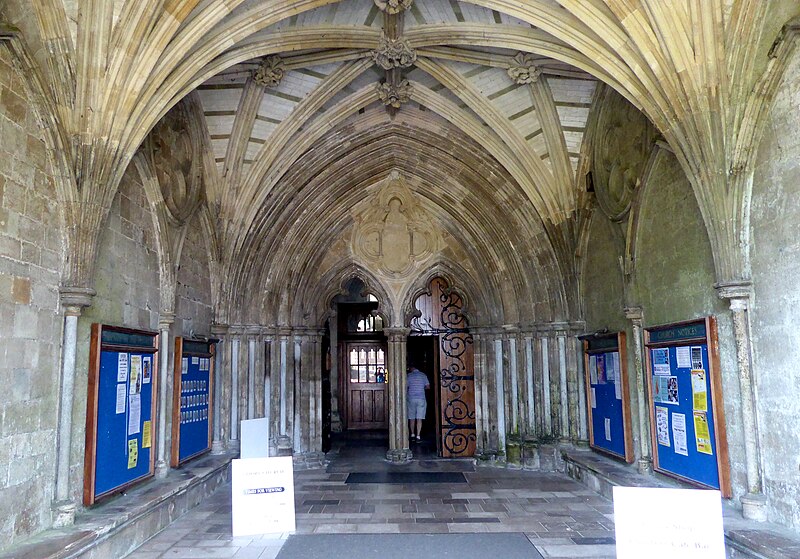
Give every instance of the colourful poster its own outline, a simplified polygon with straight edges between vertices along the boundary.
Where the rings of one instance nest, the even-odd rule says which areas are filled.
[[[142,383],[142,355],[131,355],[130,360],[130,376],[129,374],[130,387],[129,394],[140,394]]]
[[[711,444],[710,434],[707,416],[706,412],[693,412],[694,419],[696,446],[698,452],[711,455],[713,452]]]
[[[597,382],[599,384],[606,384],[607,380],[607,376],[605,356],[604,354],[596,356]]]
[[[657,441],[659,445],[670,447],[670,444],[668,418],[668,408],[656,406],[655,410],[656,412],[656,421]]]
[[[147,356],[143,358],[142,369],[142,380],[143,384],[148,384],[151,382],[152,370],[152,356]]]
[[[669,348],[658,348],[651,350],[653,373],[660,376],[667,376],[671,374],[669,355]]]
[[[693,369],[691,372],[691,380],[693,395],[693,409],[696,411],[708,412],[707,398],[706,373],[704,369]]]
[[[128,469],[132,469],[136,467],[138,463],[138,439],[132,439],[128,441]]]
[[[152,434],[151,429],[151,421],[148,420],[143,423],[142,436],[142,448],[151,448],[151,440]]]

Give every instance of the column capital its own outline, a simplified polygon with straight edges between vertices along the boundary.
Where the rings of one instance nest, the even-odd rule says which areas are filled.
[[[399,338],[403,339],[408,337],[410,333],[410,328],[404,327],[390,327],[382,329],[384,333],[390,340],[393,338]]]
[[[228,333],[229,329],[229,325],[225,324],[216,323],[212,323],[210,330],[212,335],[221,337]]]
[[[570,328],[570,323],[563,321],[555,321],[551,323],[551,329],[555,332],[558,337],[566,336],[567,332]]]
[[[256,336],[260,334],[261,334],[261,326],[256,324],[250,324],[244,326],[244,333],[251,336]]]
[[[245,333],[246,329],[244,325],[238,324],[236,325],[230,325],[228,329],[228,334],[236,336],[241,335]]]
[[[731,281],[719,282],[714,285],[718,295],[722,299],[728,299],[730,307],[732,311],[742,311],[748,309],[752,295],[752,280],[735,280]]]
[[[518,324],[505,324],[501,326],[501,328],[506,338],[516,337],[515,336],[520,333],[520,328]]]
[[[159,317],[158,326],[159,330],[165,330],[169,329],[174,322],[175,318],[175,312],[160,312]]]
[[[275,331],[278,336],[284,337],[288,337],[293,334],[293,330],[291,327],[284,325],[281,325],[277,326]]]
[[[573,320],[568,323],[570,332],[577,334],[585,331],[586,327],[586,322],[582,320]]]
[[[640,306],[631,306],[627,307],[624,307],[623,311],[624,311],[626,318],[630,320],[635,322],[637,321],[641,322],[643,319],[643,308]]]
[[[59,289],[60,301],[61,305],[65,310],[65,314],[73,316],[80,316],[83,308],[91,306],[93,298],[96,294],[95,290],[87,287],[67,286],[61,286]]]

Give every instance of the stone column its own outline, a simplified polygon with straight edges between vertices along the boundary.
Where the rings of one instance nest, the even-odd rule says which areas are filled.
[[[567,369],[566,342],[567,333],[566,329],[567,325],[563,323],[556,323],[556,337],[558,356],[559,382],[559,433],[561,441],[568,441],[570,436],[569,427],[569,413]]]
[[[542,399],[543,409],[542,414],[543,420],[542,425],[543,435],[550,438],[553,434],[552,425],[551,384],[550,377],[550,344],[547,330],[539,333],[541,337],[540,341],[542,364]]]
[[[241,328],[231,327],[230,335],[231,349],[231,395],[230,399],[231,403],[230,412],[230,429],[229,436],[230,446],[234,449],[238,448],[239,442],[238,438],[239,428],[239,401],[240,397],[239,384],[240,355],[241,335]]]
[[[268,439],[271,447],[274,437],[272,393],[272,376],[275,370],[274,365],[274,354],[275,350],[274,335],[274,330],[270,328],[262,328],[262,349],[264,353],[263,360],[264,364],[263,377],[263,417],[267,420],[268,430]]]
[[[640,450],[640,457],[638,463],[638,469],[640,473],[649,474],[653,473],[653,465],[651,453],[650,428],[650,416],[647,406],[647,392],[644,375],[643,342],[642,330],[643,326],[643,309],[638,306],[624,308],[625,316],[631,321],[633,338],[632,342],[634,369],[636,382],[638,426]]]
[[[212,426],[213,424],[212,454],[223,454],[225,447],[222,437],[222,380],[224,373],[223,369],[225,344],[223,340],[228,328],[226,325],[216,324],[212,324],[211,329],[211,335],[219,340],[215,347],[213,379],[213,411]]]
[[[585,323],[579,321],[569,322],[569,330],[566,344],[569,420],[569,430],[571,440],[576,443],[581,441],[582,427],[584,423],[585,412],[584,399],[580,396],[586,392],[582,391],[583,383],[580,375],[582,362],[582,353],[576,336],[585,330]]]
[[[519,397],[517,341],[519,334],[519,327],[512,325],[504,325],[504,340],[507,347],[508,365],[508,378],[510,382],[510,393],[509,410],[510,416],[511,432],[518,435],[520,431],[519,422],[520,412],[521,406]]]
[[[498,330],[492,332],[491,340],[493,344],[495,376],[496,416],[498,440],[498,452],[505,456],[506,448],[506,407],[503,350],[502,332]]]
[[[167,457],[167,427],[168,405],[171,382],[170,372],[174,367],[170,367],[171,358],[170,345],[170,327],[174,322],[175,314],[171,312],[161,312],[159,319],[159,330],[160,334],[159,351],[159,358],[160,370],[158,382],[158,410],[157,459],[155,471],[157,477],[162,478],[166,476],[169,470],[169,461]]]
[[[331,430],[338,433],[342,431],[342,424],[339,406],[339,401],[340,397],[339,392],[339,370],[338,337],[338,315],[335,309],[330,312],[329,319],[330,353],[331,358],[330,377],[331,405]]]
[[[574,354],[576,361],[576,370],[577,380],[576,385],[578,414],[577,412],[578,427],[577,442],[579,446],[588,446],[588,416],[587,408],[585,374],[583,352],[583,343],[576,335],[573,339],[574,343]],[[576,334],[585,330],[585,324],[582,322],[579,328],[576,327]]]
[[[536,424],[535,384],[534,379],[534,361],[533,338],[530,332],[526,332],[523,341],[525,357],[526,404],[526,426],[525,431],[527,435],[535,437],[537,433]]]
[[[62,342],[61,387],[59,405],[59,419],[57,437],[55,499],[53,503],[54,519],[54,526],[59,527],[68,526],[74,523],[76,504],[71,500],[69,483],[73,406],[77,345],[77,331],[78,319],[84,307],[90,306],[95,292],[91,288],[61,287],[60,292],[61,304],[64,311],[64,326]]]
[[[389,377],[389,439],[390,447],[387,453],[387,459],[393,462],[407,462],[413,457],[409,447],[406,399],[406,372],[407,338],[410,330],[406,328],[393,327],[383,329],[388,340],[387,355],[387,373]]]
[[[767,521],[767,497],[763,492],[762,475],[760,457],[759,427],[755,403],[756,396],[751,363],[751,342],[748,313],[751,295],[751,282],[727,282],[716,285],[719,297],[729,301],[733,324],[733,332],[735,338],[739,379],[748,493],[741,497],[744,518],[756,521]]]
[[[293,359],[290,363],[289,343],[291,330],[282,327],[278,332],[279,337],[280,367],[280,384],[278,388],[279,408],[280,413],[278,430],[277,445],[280,452],[286,453],[292,449],[292,438],[289,432],[289,411],[288,398],[293,397],[288,381],[291,366],[293,375]]]
[[[254,419],[256,415],[256,349],[260,327],[256,326],[248,326],[246,330],[248,346],[248,350],[247,361],[248,365],[247,378],[247,419]]]

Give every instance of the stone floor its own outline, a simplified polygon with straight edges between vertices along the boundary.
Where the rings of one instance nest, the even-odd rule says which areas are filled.
[[[353,550],[349,557],[392,557],[392,550],[384,548],[371,555],[357,549],[366,540],[357,536],[365,534],[407,534],[409,544],[418,544],[424,552],[414,556],[425,557],[425,534],[470,534],[491,533],[516,538],[522,533],[541,555],[548,558],[614,558],[615,552],[611,502],[560,474],[514,471],[496,468],[475,468],[471,461],[435,459],[431,447],[414,444],[415,461],[398,467],[384,461],[385,447],[381,441],[366,438],[339,442],[331,455],[331,462],[327,469],[295,472],[295,485],[297,534],[337,534],[344,548]],[[230,488],[227,484],[195,510],[181,518],[130,555],[130,559],[232,557],[237,558],[282,559],[281,549],[290,534],[233,539],[231,533]],[[367,484],[346,484],[349,472],[462,472],[467,483]],[[467,548],[460,557],[471,557]],[[530,557],[536,556],[532,546]]]

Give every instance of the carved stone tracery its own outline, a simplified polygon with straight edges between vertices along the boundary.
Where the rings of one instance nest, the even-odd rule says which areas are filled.
[[[384,70],[390,70],[396,68],[406,68],[411,66],[417,61],[417,53],[412,49],[407,40],[401,38],[395,39],[390,38],[384,33],[381,37],[378,49],[372,51],[371,55],[374,62]]]

